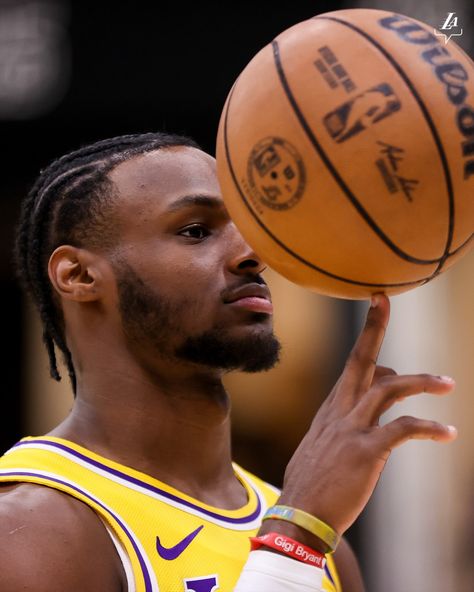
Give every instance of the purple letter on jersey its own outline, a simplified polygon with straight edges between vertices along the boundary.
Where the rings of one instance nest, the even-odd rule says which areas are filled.
[[[217,592],[218,586],[217,576],[207,576],[193,579],[189,579],[183,580],[186,586],[185,591],[188,592]]]

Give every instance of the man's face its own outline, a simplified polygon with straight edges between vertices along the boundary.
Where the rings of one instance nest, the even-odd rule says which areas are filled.
[[[195,148],[179,147],[147,153],[120,164],[109,176],[118,190],[117,207],[120,239],[112,254],[112,264],[116,274],[119,305],[123,328],[130,344],[165,358],[191,362],[215,368],[257,371],[272,367],[278,359],[279,344],[272,333],[272,308],[267,287],[259,274],[263,267],[262,262],[246,243],[229,217],[221,197],[213,158]]]

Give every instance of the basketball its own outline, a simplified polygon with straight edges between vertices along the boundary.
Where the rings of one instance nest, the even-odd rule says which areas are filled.
[[[400,14],[370,9],[352,9],[327,12],[288,28],[257,53],[240,74],[229,93],[222,112],[217,137],[217,171],[226,207],[245,239],[267,264],[295,283],[330,296],[363,300],[378,291],[393,295],[420,286],[446,270],[471,249],[474,228],[474,64],[462,49],[429,25]]]

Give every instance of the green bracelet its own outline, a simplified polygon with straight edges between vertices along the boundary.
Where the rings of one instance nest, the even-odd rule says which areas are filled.
[[[340,537],[336,531],[327,524],[319,519],[303,511],[288,506],[280,505],[276,505],[269,508],[264,515],[262,520],[275,519],[284,520],[301,527],[314,535],[323,541],[329,548],[329,553],[334,552],[339,542]]]

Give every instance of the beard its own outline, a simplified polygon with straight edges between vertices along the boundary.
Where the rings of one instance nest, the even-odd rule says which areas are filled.
[[[244,338],[230,338],[223,329],[214,328],[194,337],[187,337],[181,345],[175,350],[178,358],[200,364],[227,370],[240,370],[251,373],[272,369],[279,360],[280,345],[273,333],[262,335],[250,335]]]
[[[171,302],[151,288],[143,280],[124,260],[114,264],[118,290],[120,312],[124,332],[130,342],[137,344],[150,343],[159,355],[222,370],[240,370],[246,372],[257,372],[272,369],[279,360],[280,344],[272,332],[260,332],[241,337],[230,336],[225,326],[215,326],[196,335],[187,334],[180,322],[184,315],[197,306],[195,300],[184,297]],[[263,313],[255,313],[252,320],[256,323],[261,322],[268,316]],[[176,339],[179,343],[172,348],[171,343],[176,343]]]

